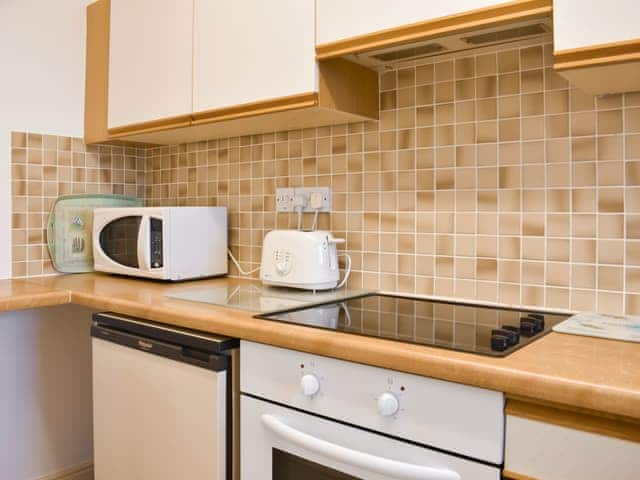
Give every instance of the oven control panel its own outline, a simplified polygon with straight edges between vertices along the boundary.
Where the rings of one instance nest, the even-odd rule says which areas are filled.
[[[504,409],[504,395],[499,392],[345,361],[251,342],[241,341],[240,378],[241,392],[267,400],[391,435],[498,464],[503,461]]]

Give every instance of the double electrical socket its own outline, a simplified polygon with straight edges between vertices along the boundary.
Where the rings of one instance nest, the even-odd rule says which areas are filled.
[[[276,212],[293,212],[297,211],[295,207],[298,202],[304,205],[303,212],[313,212],[317,210],[321,212],[330,212],[332,203],[331,200],[331,187],[299,187],[295,188],[276,188]],[[320,207],[315,209],[311,199],[318,199]],[[298,201],[295,200],[298,196]]]

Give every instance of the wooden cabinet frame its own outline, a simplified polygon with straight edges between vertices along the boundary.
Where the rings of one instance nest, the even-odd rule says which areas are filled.
[[[86,53],[84,131],[84,139],[87,144],[103,142],[110,138],[107,130],[108,112],[109,45],[110,31],[110,0],[101,0],[87,6],[86,15]]]

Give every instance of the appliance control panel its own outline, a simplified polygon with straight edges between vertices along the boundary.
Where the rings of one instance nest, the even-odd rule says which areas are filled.
[[[275,250],[273,254],[274,260],[275,269],[279,276],[284,276],[288,275],[291,271],[293,267],[294,258],[293,254],[289,251],[285,250]]]
[[[163,222],[161,219],[150,217],[150,264],[151,268],[163,268]]]
[[[246,341],[241,341],[241,392],[324,416],[428,445],[498,464],[502,463],[504,427],[504,395],[498,392],[330,358]]]

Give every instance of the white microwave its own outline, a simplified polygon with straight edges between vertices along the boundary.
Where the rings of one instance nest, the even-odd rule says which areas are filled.
[[[227,212],[226,207],[126,207],[122,208],[98,208],[94,210],[93,241],[94,267],[96,271],[156,279],[176,281],[228,274],[227,251],[228,247]]]

